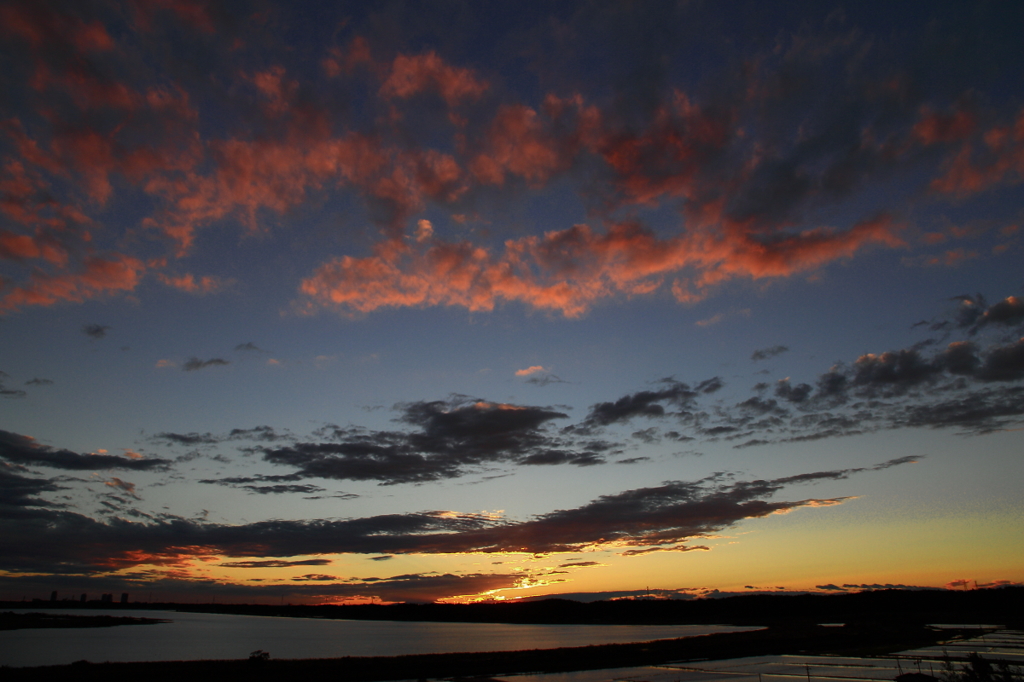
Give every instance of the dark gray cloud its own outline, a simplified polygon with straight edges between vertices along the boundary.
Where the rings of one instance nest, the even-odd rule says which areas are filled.
[[[329,565],[333,562],[328,559],[311,559],[294,561],[282,560],[267,560],[223,562],[218,565],[222,567],[239,568],[276,568],[300,566],[318,566]]]
[[[176,445],[192,446],[201,445],[212,445],[221,442],[221,439],[207,432],[202,434],[194,432],[186,434],[181,434],[169,432],[162,432],[148,438],[150,441]]]
[[[812,387],[805,383],[794,386],[790,385],[790,380],[787,378],[778,381],[776,385],[775,395],[789,402],[796,403],[801,403],[805,402],[812,392]]]
[[[220,358],[213,358],[206,360],[202,360],[196,357],[190,357],[182,366],[183,371],[195,371],[214,366],[230,365],[230,361]]]
[[[11,378],[5,373],[0,371],[0,396],[11,399],[15,399],[24,398],[27,394],[24,390],[7,388],[4,384],[4,380]]]
[[[325,492],[326,489],[319,486],[308,484],[277,484],[275,485],[263,485],[265,486],[254,485],[238,486],[242,489],[252,494],[285,494],[296,493],[308,495]]]
[[[767,348],[755,350],[751,356],[751,360],[755,361],[760,361],[772,358],[789,351],[788,346],[776,345]]]
[[[274,442],[287,439],[292,436],[286,432],[280,432],[269,426],[263,425],[247,429],[232,429],[227,436],[227,440],[246,440],[268,442]]]
[[[246,342],[237,345],[234,349],[235,351],[252,352],[266,352],[251,342]]]
[[[302,499],[311,500],[331,499],[344,500],[351,500],[360,498],[360,495],[352,493],[339,492],[334,494],[327,494],[306,496]]]
[[[865,397],[890,397],[903,395],[908,391],[925,383],[932,382],[942,374],[942,368],[935,363],[924,359],[917,350],[909,349],[875,355],[871,354],[862,356],[854,363],[852,375],[850,379],[852,385]]]
[[[627,422],[635,417],[659,418],[667,415],[666,404],[683,411],[693,406],[700,396],[714,393],[724,385],[718,376],[704,381],[691,388],[688,384],[668,378],[656,382],[664,386],[661,390],[642,391],[624,396],[613,402],[604,402],[593,405],[584,422],[584,426],[606,426],[611,424]]]
[[[998,324],[1009,326],[1024,324],[1024,300],[1015,296],[1010,296],[987,308],[981,315],[979,319],[979,324]]]
[[[972,295],[962,295],[951,298],[960,303],[954,322],[958,328],[965,329],[973,336],[989,325],[995,325],[1006,328],[1024,325],[1024,299],[1012,295],[990,306],[982,294]],[[941,321],[933,325],[933,329],[943,329],[949,326],[949,322]]]
[[[330,580],[314,580],[278,582],[253,577],[236,584],[203,577],[181,577],[181,571],[170,572],[162,568],[147,569],[137,568],[114,575],[51,574],[43,578],[35,576],[0,576],[0,584],[6,590],[16,590],[20,593],[48,593],[53,589],[76,594],[84,591],[93,594],[111,592],[144,590],[158,600],[183,601],[199,598],[230,598],[258,603],[274,603],[283,598],[293,602],[334,600],[348,598],[389,602],[431,602],[440,598],[479,594],[491,590],[511,588],[535,574],[528,572],[497,574],[444,574],[430,573],[408,574],[384,577],[346,578],[334,577]]]
[[[41,378],[36,377],[25,382],[25,385],[37,386],[50,385],[54,384],[53,380]]]
[[[530,375],[525,381],[525,383],[543,387],[555,383],[569,383],[552,373],[547,372]]]
[[[397,422],[414,427],[411,431],[375,431],[352,427],[325,426],[316,432],[325,440],[317,442],[299,442],[283,447],[262,449],[265,460],[276,464],[296,467],[302,477],[377,481],[383,484],[414,483],[460,477],[475,467],[495,463],[530,465],[570,464],[584,466],[602,463],[609,446],[600,442],[572,443],[566,438],[551,433],[545,428],[549,422],[567,417],[565,413],[546,407],[497,404],[456,395],[448,401],[422,401],[397,405]]]
[[[235,428],[226,434],[200,433],[196,432],[184,433],[162,432],[149,437],[150,441],[172,445],[189,446],[215,445],[230,441],[276,442],[289,439],[294,437],[287,431],[280,431],[266,425],[249,428]]]
[[[103,339],[112,328],[113,327],[92,323],[83,326],[81,332],[93,339]]]
[[[764,395],[772,386],[762,382],[753,387],[754,395],[729,405],[706,398],[723,384],[716,378],[692,387],[674,379],[661,379],[659,389],[630,393],[618,399],[595,404],[581,423],[563,428],[565,437],[579,437],[595,433],[598,428],[627,423],[637,417],[675,420],[678,430],[661,431],[653,426],[631,432],[634,439],[651,445],[667,439],[683,441],[696,439],[733,441],[739,449],[784,442],[801,442],[860,434],[877,430],[913,427],[958,429],[961,434],[986,433],[1024,423],[1020,381],[1024,380],[1024,339],[993,335],[985,343],[979,330],[972,340],[952,340],[943,347],[932,338],[903,349],[863,355],[848,363],[838,362],[812,382],[794,382],[788,377],[775,383],[772,399]],[[981,330],[979,320],[990,320],[986,325],[1016,324],[1022,303],[1012,296],[992,306],[978,305],[981,296],[971,297],[967,309],[976,311],[967,316],[958,308],[951,329]]]
[[[1024,378],[1024,338],[1017,342],[994,348],[990,350],[982,356],[980,366],[974,376],[983,381],[999,381],[1003,382],[1016,381]]]
[[[51,504],[37,497],[40,493],[57,491],[64,488],[51,479],[42,479],[21,475],[24,468],[5,462],[0,462],[0,514],[5,518],[17,518],[27,513],[24,508],[28,507],[51,506]]]
[[[151,470],[161,471],[169,469],[171,461],[158,458],[134,458],[103,454],[84,454],[52,448],[39,444],[32,438],[0,430],[0,456],[7,461],[28,466],[41,466],[68,470],[95,471],[111,469],[119,469],[140,471]]]
[[[292,482],[300,480],[301,476],[297,474],[288,474],[284,475],[260,475],[240,477],[228,477],[216,479],[200,479],[198,483],[222,485],[230,487],[247,488],[252,487],[256,484],[265,483],[271,483]]]
[[[1024,418],[1024,386],[1007,386],[962,392],[956,397],[920,404],[907,405],[893,412],[889,417],[886,425],[892,428],[916,427],[939,428],[959,428],[965,433],[983,434],[1006,429],[1020,424]]]

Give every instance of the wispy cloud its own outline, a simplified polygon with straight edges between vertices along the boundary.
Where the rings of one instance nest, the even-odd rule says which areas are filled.
[[[789,351],[788,346],[778,345],[756,350],[751,354],[751,360],[756,361],[761,361],[775,357]]]
[[[222,358],[211,358],[207,360],[202,360],[196,357],[191,357],[183,363],[182,367],[183,371],[195,371],[209,367],[230,365],[230,361]]]
[[[94,339],[103,339],[112,328],[113,327],[92,323],[83,326],[82,331],[84,334]]]
[[[345,520],[269,521],[234,526],[174,518],[127,526],[105,524],[74,513],[39,510],[34,516],[49,522],[33,536],[22,531],[30,520],[17,521],[10,534],[0,541],[6,567],[22,571],[49,556],[51,547],[60,546],[67,565],[86,572],[106,570],[111,565],[137,565],[174,552],[177,547],[205,547],[208,552],[229,556],[253,556],[254,552],[270,557],[342,553],[374,554],[435,553],[577,552],[588,549],[609,548],[628,553],[659,548],[686,551],[698,548],[681,543],[716,533],[739,522],[806,507],[840,504],[844,498],[771,501],[772,497],[790,485],[844,479],[865,469],[861,468],[810,473],[773,480],[739,481],[718,475],[691,482],[679,481],[602,496],[580,507],[546,513],[526,521],[509,522],[488,514],[470,514],[445,511],[386,515]],[[876,469],[897,466],[903,461],[880,464]],[[35,490],[44,491],[49,484],[40,483]]]

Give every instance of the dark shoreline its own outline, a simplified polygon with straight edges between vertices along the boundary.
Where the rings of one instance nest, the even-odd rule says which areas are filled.
[[[1,612],[0,617],[0,631],[24,629],[113,627],[127,625],[145,625],[169,622],[169,619],[160,619],[126,616],[92,615],[72,615],[52,614],[37,612],[23,613]]]
[[[22,601],[0,602],[0,608],[81,610],[104,609],[129,613],[134,610],[156,610],[260,616],[395,621],[530,624],[657,625],[765,625],[791,623],[846,623],[899,621],[905,623],[994,623],[1006,625],[1021,623],[1024,612],[1024,586],[965,591],[889,589],[837,594],[760,594],[686,600],[630,600],[582,602],[556,598],[508,603],[426,604],[301,605],[202,603],[130,603]]]
[[[1020,628],[1024,609],[1024,588],[1011,587],[959,592],[935,590],[889,590],[833,595],[748,595],[720,599],[615,601],[583,603],[559,599],[507,604],[410,604],[350,606],[316,605],[138,604],[113,605],[121,613],[145,609],[287,617],[436,622],[475,622],[557,624],[717,624],[765,626],[756,631],[711,634],[689,638],[638,643],[541,650],[322,659],[293,659],[100,663],[79,662],[71,665],[2,669],[4,681],[45,679],[108,680],[113,678],[180,681],[245,676],[246,680],[279,679],[287,675],[329,675],[333,682],[364,682],[477,677],[649,666],[672,662],[788,654],[826,654],[872,656],[913,649],[979,633],[977,626],[941,631],[925,626],[929,623],[984,623]],[[0,608],[65,609],[82,610],[110,608],[111,604],[62,602],[6,602]],[[844,623],[843,627],[823,627],[819,623]]]
[[[523,673],[545,673],[646,666],[673,662],[788,654],[826,654],[870,656],[910,649],[977,634],[977,630],[938,630],[918,625],[875,623],[837,627],[810,625],[778,625],[755,631],[713,634],[681,639],[543,650],[417,655],[390,657],[350,657],[331,659],[176,661],[133,663],[99,663],[79,662],[68,665],[1,669],[5,681],[51,679],[86,680],[141,679],[152,681],[224,679],[279,680],[285,676],[326,675],[334,682],[377,682],[393,680],[488,677]]]

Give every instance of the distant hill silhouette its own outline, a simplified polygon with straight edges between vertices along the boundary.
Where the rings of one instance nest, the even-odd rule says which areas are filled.
[[[562,599],[516,602],[460,604],[324,605],[196,604],[145,604],[114,605],[127,609],[162,608],[195,612],[366,620],[517,623],[524,624],[716,624],[761,625],[796,623],[853,623],[876,622],[972,624],[993,624],[1020,627],[1024,621],[1024,587],[1002,587],[968,591],[891,589],[839,594],[761,594],[712,599],[674,600],[622,600],[585,603]],[[47,608],[47,602],[33,603],[32,608]],[[24,605],[19,602],[7,602],[6,607]],[[76,605],[57,603],[62,608]]]

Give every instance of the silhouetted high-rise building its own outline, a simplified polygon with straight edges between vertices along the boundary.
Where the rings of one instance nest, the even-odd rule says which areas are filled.
[[[80,601],[81,603],[85,603],[87,601],[87,597],[86,593],[82,593],[84,594],[81,594]]]
[[[107,593],[105,593],[101,595],[101,602],[106,603],[112,603],[113,599],[113,594]]]
[[[120,603],[123,604],[127,604],[128,602],[128,593],[123,593],[121,594]]]
[[[51,592],[50,601],[52,602],[56,602],[57,600],[57,596],[58,592],[56,590]]]

